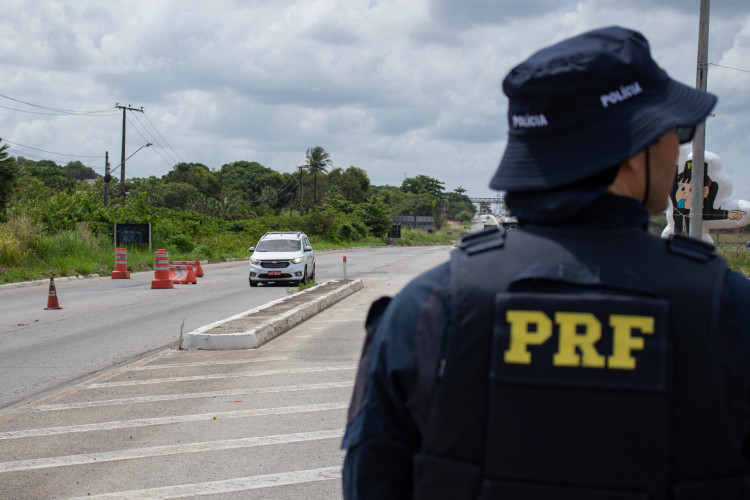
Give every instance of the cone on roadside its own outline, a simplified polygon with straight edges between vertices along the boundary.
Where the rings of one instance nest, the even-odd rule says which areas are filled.
[[[151,289],[170,289],[174,288],[172,279],[170,278],[169,267],[169,254],[163,249],[158,249],[155,253],[154,280],[152,280]]]
[[[197,280],[194,271],[192,262],[186,261],[173,261],[169,268],[172,273],[172,269],[176,270],[176,276],[172,277],[173,283],[176,284],[197,284]]]
[[[50,283],[48,297],[47,306],[44,310],[52,310],[63,309],[59,304],[58,298],[56,293],[56,289],[53,277],[50,277]]]
[[[117,247],[115,254],[115,266],[113,271],[111,274],[112,279],[130,279],[130,273],[127,269],[127,249]]]
[[[201,266],[200,260],[196,257],[195,264],[195,276],[198,277],[203,277],[204,273]]]

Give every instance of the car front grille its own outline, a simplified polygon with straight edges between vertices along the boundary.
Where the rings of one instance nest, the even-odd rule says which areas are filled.
[[[268,269],[280,269],[285,268],[289,266],[289,261],[261,261],[261,267]]]
[[[293,277],[291,274],[283,273],[284,274],[271,276],[267,274],[258,274],[258,278],[263,279],[273,280],[288,279],[292,279]]]

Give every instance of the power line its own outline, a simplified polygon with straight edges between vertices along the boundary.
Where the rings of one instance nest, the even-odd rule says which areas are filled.
[[[134,130],[141,136],[143,140],[147,142],[152,142],[146,138],[136,125],[136,123],[128,117],[127,119],[129,123],[133,126]],[[154,151],[165,163],[169,168],[173,167],[174,163],[170,163],[159,151],[159,149],[154,149]],[[158,142],[157,145],[161,146]]]
[[[70,116],[72,113],[60,113],[56,112],[54,113],[50,113],[31,111],[14,108],[9,107],[0,105],[0,108],[30,114],[40,115],[55,116]],[[86,116],[100,117],[104,117],[117,116],[117,113],[109,113],[107,114],[91,114]],[[81,113],[79,114],[75,114],[75,116],[84,116],[85,114]]]
[[[156,135],[136,116],[136,121],[128,120],[145,141],[153,143],[159,147],[153,149],[169,168],[180,162],[186,163],[156,127],[149,117],[145,115],[143,108],[137,109],[127,106],[129,110],[142,112]],[[99,110],[87,111],[66,109],[36,104],[0,93],[0,98],[2,98],[28,106],[47,111],[33,111],[0,105],[0,108],[24,113],[51,116],[84,116],[109,117],[119,115],[118,109],[123,109],[123,116],[125,116],[125,107],[118,103],[113,107]],[[17,145],[52,154],[76,157],[94,157],[98,158],[101,156],[71,155],[42,150],[18,144]],[[141,130],[151,138],[148,139]],[[136,123],[140,126],[140,130]],[[157,139],[157,135],[161,140]],[[168,159],[164,155],[168,155]],[[163,154],[158,149],[162,150]]]
[[[186,163],[174,149],[163,136],[153,123],[149,118],[147,114],[144,111],[143,115],[148,121],[154,129],[156,132],[164,141],[180,160],[184,163]]]
[[[8,148],[7,151],[11,153],[14,153],[16,158],[30,159],[34,159],[37,161],[45,160],[54,163],[62,168],[62,165],[58,165],[56,160],[48,157],[37,154],[24,151],[13,148]],[[105,167],[93,167],[86,165],[85,166],[95,171],[102,171]]]
[[[0,94],[0,97],[29,106],[55,112],[58,114],[81,115],[94,115],[102,113],[107,113],[112,111],[116,108],[112,107],[106,109],[89,111],[69,110],[67,109],[51,107],[27,102],[16,98]]]
[[[60,153],[41,149],[21,144],[7,139],[3,139],[4,141],[14,145],[42,152],[47,153],[63,156],[75,157],[86,158],[101,158],[103,155],[79,155]]]
[[[24,151],[18,150],[14,148],[8,148],[7,152],[15,153],[17,157],[18,156],[25,158],[27,157],[36,158],[40,160],[45,160],[54,161],[49,158],[39,155],[33,153],[29,153]]]
[[[714,63],[710,63],[709,61],[708,66],[714,66],[732,70],[750,73],[750,70],[737,68],[721,65]]]
[[[172,162],[171,166],[175,164],[179,163],[166,149],[159,141],[148,129],[140,120],[137,115],[134,115],[135,119],[144,132],[148,134],[152,138],[149,140],[156,144],[165,151],[164,152],[169,158]],[[138,127],[135,127],[135,123],[131,121],[131,125],[133,125],[136,130],[144,139],[144,140],[148,140],[138,129]]]
[[[280,187],[277,191],[277,200],[285,197],[296,190],[296,186],[297,180],[294,176],[299,176],[301,172],[292,172],[289,178],[285,184]],[[254,204],[260,203],[262,201],[260,198],[253,200],[248,200],[249,203]]]

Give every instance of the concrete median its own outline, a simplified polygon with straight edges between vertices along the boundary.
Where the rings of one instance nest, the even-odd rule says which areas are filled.
[[[181,349],[227,350],[256,348],[285,332],[346,297],[363,288],[362,280],[332,280],[264,305],[202,327],[184,335],[181,340]]]

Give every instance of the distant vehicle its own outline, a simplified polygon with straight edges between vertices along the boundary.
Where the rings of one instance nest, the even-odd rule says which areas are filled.
[[[503,229],[508,230],[512,230],[518,228],[518,220],[514,217],[504,216],[500,218],[500,224]]]
[[[294,285],[315,281],[315,256],[307,235],[303,232],[268,232],[262,236],[258,242],[257,246],[248,248],[251,253],[249,268],[249,283],[252,288],[261,283],[289,283]]]

